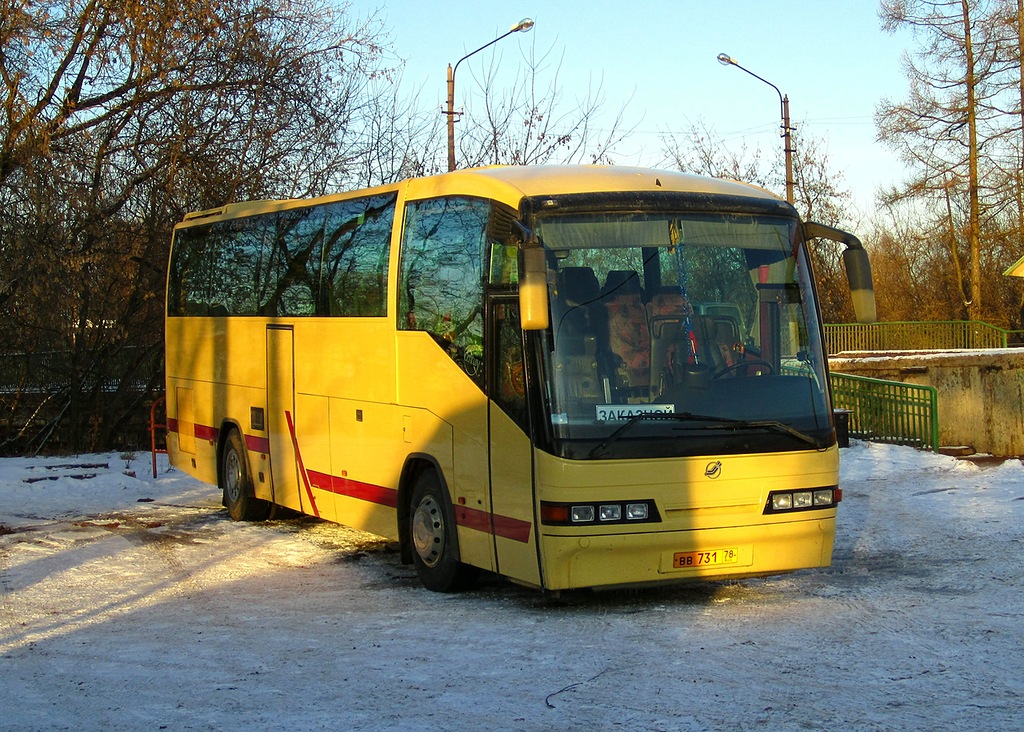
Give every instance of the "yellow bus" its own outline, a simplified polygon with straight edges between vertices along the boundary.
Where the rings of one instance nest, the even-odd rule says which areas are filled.
[[[175,229],[169,264],[166,317],[166,383],[171,464],[220,488],[232,519],[261,521],[281,506],[396,540],[428,589],[462,590],[483,570],[544,590],[638,585],[670,581],[765,575],[830,564],[835,529],[839,463],[820,319],[806,241],[817,236],[841,241],[859,319],[873,319],[870,267],[858,239],[844,232],[799,220],[791,204],[742,184],[664,171],[604,166],[529,166],[471,169],[316,199],[239,203],[188,215]]]

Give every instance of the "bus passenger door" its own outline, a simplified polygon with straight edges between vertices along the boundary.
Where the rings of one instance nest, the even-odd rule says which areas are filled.
[[[295,420],[294,397],[294,365],[293,332],[290,326],[268,325],[267,330],[267,377],[268,433],[270,446],[271,478],[274,503],[299,511],[313,512],[311,507],[303,508],[299,484],[299,472],[293,438]]]
[[[498,573],[534,585],[540,586],[539,562],[536,541],[531,441],[528,435],[526,385],[524,378],[523,346],[516,298],[498,298],[491,301],[489,337],[494,347],[490,349],[489,410],[488,428],[492,529]]]

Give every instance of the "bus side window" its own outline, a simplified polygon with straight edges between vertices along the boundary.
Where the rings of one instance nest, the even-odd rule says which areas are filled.
[[[367,317],[386,315],[386,289],[389,249],[396,197],[395,193],[338,202],[326,207],[325,241],[323,261],[319,275],[320,283],[320,310],[324,315]]]
[[[283,211],[277,214],[273,222],[272,235],[264,244],[271,280],[274,286],[264,288],[260,300],[260,312],[269,316],[306,316],[315,314],[315,273],[312,266],[320,261],[323,244],[323,209],[319,207],[306,207]]]
[[[178,230],[174,236],[168,282],[167,314],[171,316],[194,316],[205,315],[208,307],[210,270],[210,243],[211,235],[209,226],[197,226]]]
[[[483,293],[487,237],[486,233],[491,205],[487,200],[451,197],[413,202],[407,205],[400,264],[400,302],[397,325],[399,329],[427,331],[464,371],[482,386],[483,322]]]

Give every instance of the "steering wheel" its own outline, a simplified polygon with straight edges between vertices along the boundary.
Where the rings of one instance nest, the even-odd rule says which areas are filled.
[[[747,367],[760,366],[767,367],[767,373],[774,373],[774,366],[770,363],[761,359],[750,359],[725,366],[714,373],[711,378],[716,380],[728,373]]]

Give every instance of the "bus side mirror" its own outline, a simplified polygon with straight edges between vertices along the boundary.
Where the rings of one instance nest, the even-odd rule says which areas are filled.
[[[848,247],[843,252],[843,258],[856,317],[859,323],[873,323],[876,319],[876,304],[874,295],[871,269],[867,252],[862,248],[854,248]]]
[[[876,322],[876,309],[871,268],[867,253],[859,239],[852,234],[835,228],[812,222],[808,222],[803,225],[805,239],[824,238],[844,244],[843,259],[857,321],[866,324]]]
[[[544,249],[538,246],[521,249],[521,271],[519,279],[519,305],[521,326],[525,330],[542,330],[549,327],[549,312],[546,259]]]

